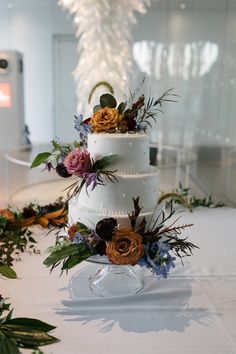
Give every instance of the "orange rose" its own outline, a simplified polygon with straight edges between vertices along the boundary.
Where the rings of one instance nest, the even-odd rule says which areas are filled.
[[[118,229],[115,234],[112,238],[112,240],[108,242],[106,252],[109,259],[112,263],[119,265],[128,265],[126,264],[134,265],[138,263],[139,259],[143,256],[144,252],[142,241],[142,237],[138,234],[131,230],[126,228]]]
[[[111,131],[116,129],[121,119],[121,117],[118,112],[118,110],[114,108],[110,108],[106,107],[101,109],[95,113],[94,114],[89,122],[89,123],[92,127],[92,131],[95,132],[106,132]]]
[[[13,213],[8,209],[1,209],[0,211],[0,215],[6,219],[10,222],[13,222],[15,219],[15,217]]]

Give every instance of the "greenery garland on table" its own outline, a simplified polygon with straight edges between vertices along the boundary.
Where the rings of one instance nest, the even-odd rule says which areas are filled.
[[[51,226],[60,228],[66,224],[67,220],[67,203],[63,202],[62,198],[59,198],[53,203],[47,205],[41,206],[35,203],[31,203],[23,208],[22,210],[10,207],[5,209],[0,209],[0,275],[10,278],[16,278],[17,276],[12,267],[14,261],[20,259],[20,254],[24,252],[39,253],[35,246],[36,242],[32,235],[31,226],[35,225],[39,225],[45,228],[51,227]]]
[[[32,235],[31,226],[35,225],[39,225],[43,227],[61,227],[65,225],[67,221],[67,204],[63,202],[61,197],[53,203],[42,206],[35,203],[30,203],[21,210],[10,207],[5,209],[0,209],[0,275],[10,278],[17,278],[16,273],[12,267],[14,261],[20,259],[20,254],[26,252],[39,253],[35,246],[36,242]],[[44,354],[38,347],[55,343],[60,341],[47,333],[54,329],[55,327],[39,320],[32,318],[12,318],[13,310],[10,309],[10,304],[6,303],[6,298],[5,300],[0,293],[0,354],[20,354],[20,348],[33,349],[33,354]],[[9,313],[5,316],[6,310]]]
[[[174,204],[181,205],[188,209],[188,210],[192,212],[194,208],[199,207],[215,208],[224,207],[225,205],[224,203],[220,201],[215,203],[213,199],[212,195],[205,196],[202,198],[198,198],[190,194],[190,188],[185,187],[180,183],[178,188],[177,188],[171,192],[167,193],[162,193],[158,201],[158,205],[165,201],[165,206],[166,208],[170,208]]]

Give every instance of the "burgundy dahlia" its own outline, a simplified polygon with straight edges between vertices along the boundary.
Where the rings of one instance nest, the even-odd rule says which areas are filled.
[[[105,241],[101,239],[95,247],[95,248],[99,255],[104,256],[102,255],[106,255],[106,243]]]
[[[56,171],[59,176],[65,178],[71,177],[73,175],[69,173],[68,172],[64,164],[63,163],[59,163],[56,168]]]
[[[106,218],[99,221],[96,226],[96,232],[98,236],[104,240],[108,241],[111,240],[117,226],[117,220],[113,218]]]

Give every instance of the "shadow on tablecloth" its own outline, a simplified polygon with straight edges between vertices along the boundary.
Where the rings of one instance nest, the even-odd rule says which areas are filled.
[[[209,318],[210,314],[206,308],[191,305],[192,288],[190,279],[182,277],[170,277],[167,279],[158,280],[154,277],[144,276],[144,286],[140,293],[133,295],[118,297],[99,297],[93,294],[90,289],[88,279],[94,270],[94,265],[88,265],[73,275],[68,286],[68,295],[69,299],[62,301],[63,308],[56,309],[57,314],[67,318],[63,320],[72,321],[79,321],[85,324],[90,321],[95,321],[101,332],[109,332],[114,326],[118,326],[125,331],[145,333],[146,332],[157,332],[165,330],[182,332],[194,321],[207,325],[205,319]]]

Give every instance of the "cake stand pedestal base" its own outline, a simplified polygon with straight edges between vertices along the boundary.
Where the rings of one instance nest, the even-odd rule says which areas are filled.
[[[102,265],[96,272],[96,273],[89,278],[90,290],[91,288],[92,292],[99,296],[108,297],[121,296],[130,295],[136,293],[142,289],[143,285],[143,281],[141,276],[135,271],[133,266],[127,265]]]

